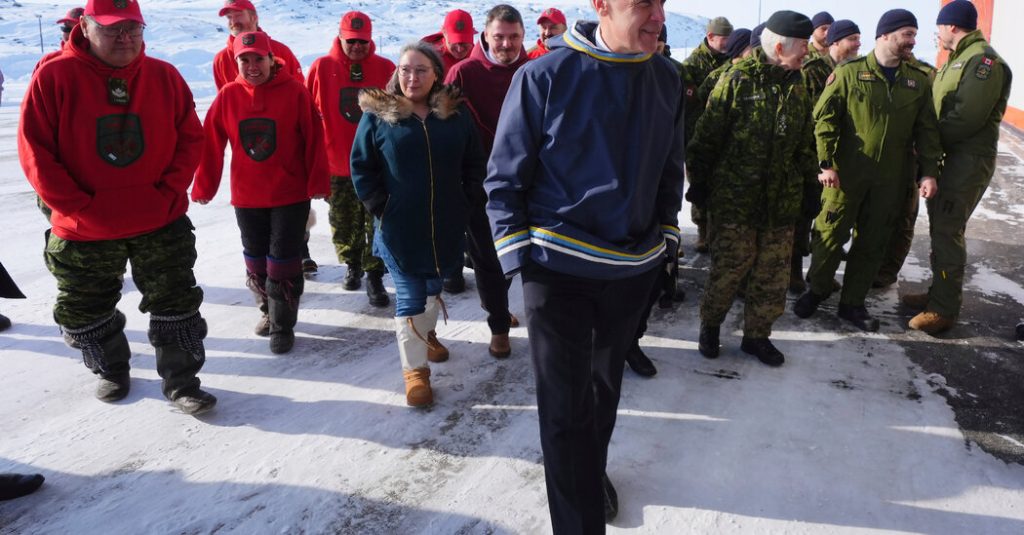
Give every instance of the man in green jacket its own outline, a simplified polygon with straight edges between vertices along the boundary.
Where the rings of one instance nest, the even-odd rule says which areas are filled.
[[[977,10],[967,0],[957,0],[946,5],[937,18],[939,40],[943,48],[950,51],[950,57],[936,76],[933,90],[934,108],[938,117],[943,159],[942,193],[927,201],[930,227],[932,282],[928,293],[903,296],[903,303],[924,310],[908,322],[910,327],[933,335],[953,327],[960,312],[966,255],[965,230],[968,220],[988,187],[995,169],[999,128],[1009,97],[1012,75],[1008,65],[989,45],[977,27]]]
[[[799,71],[813,30],[809,17],[790,11],[779,11],[771,16],[762,35],[762,46],[725,73],[710,95],[705,112],[698,121],[696,135],[688,147],[687,162],[691,184],[686,198],[699,207],[709,206],[714,215],[712,267],[701,302],[700,352],[709,359],[719,355],[719,331],[742,281],[750,274],[746,285],[742,350],[771,366],[783,365],[784,356],[769,340],[773,324],[784,310],[794,223],[801,212],[805,189],[816,184],[817,168],[812,147],[811,105]]]
[[[930,87],[925,73],[905,63],[911,56],[917,33],[917,20],[908,10],[896,9],[885,13],[877,24],[875,49],[869,55],[841,64],[829,78],[814,111],[818,158],[821,170],[818,179],[823,186],[822,209],[816,219],[809,276],[810,288],[795,304],[794,313],[801,318],[810,317],[833,290],[833,278],[841,261],[842,249],[855,225],[857,229],[848,257],[838,311],[838,315],[864,330],[877,331],[879,324],[865,309],[865,299],[885,254],[894,221],[900,211],[901,194],[911,176],[906,155],[910,149],[916,150],[922,175],[919,184],[920,194],[928,199],[936,194],[941,149]]]

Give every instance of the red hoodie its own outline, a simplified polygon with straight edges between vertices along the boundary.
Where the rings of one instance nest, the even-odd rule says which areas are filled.
[[[358,103],[359,88],[385,88],[395,69],[395,65],[389,60],[375,54],[375,45],[371,40],[369,56],[359,63],[362,70],[362,81],[352,81],[351,67],[354,62],[344,54],[339,39],[335,38],[329,54],[317,59],[311,67],[306,85],[323,117],[328,159],[331,176],[350,177],[349,159],[355,134],[362,112]]]
[[[227,46],[216,54],[213,61],[213,71],[215,83],[218,90],[227,84],[234,81],[238,75],[238,69],[233,50],[234,35],[228,35]],[[276,60],[283,64],[281,72],[292,76],[300,82],[304,82],[300,63],[289,48],[281,43],[271,39],[271,50]],[[261,28],[256,31],[263,31]]]
[[[327,197],[330,189],[321,119],[305,86],[280,71],[273,79],[255,87],[240,76],[220,91],[209,109],[204,125],[206,137],[201,160],[191,194],[194,201],[211,200],[216,194],[222,177],[225,145],[230,141],[232,150],[231,165],[231,204],[240,208],[266,208],[287,205],[307,200],[315,196]]]
[[[493,146],[496,127],[504,99],[516,70],[529,60],[524,49],[520,51],[518,59],[510,65],[497,64],[488,59],[481,42],[478,42],[467,59],[455,65],[445,78],[445,84],[452,84],[461,88],[479,130],[485,151],[489,155]]]
[[[442,32],[431,34],[422,38],[421,41],[429,43],[433,45],[438,53],[442,58],[444,74],[447,75],[451,68],[456,64],[462,61],[451,54],[448,50],[445,44],[444,37]]]
[[[549,52],[549,50],[546,46],[543,39],[538,39],[535,47],[527,51],[528,59],[535,59],[540,57]]]
[[[53,211],[51,221],[55,235],[68,240],[91,241],[127,238],[155,231],[181,217],[189,207],[186,192],[198,163],[202,147],[202,127],[197,116],[191,92],[177,70],[168,63],[146,56],[144,48],[133,62],[124,68],[109,67],[90,54],[80,26],[76,26],[62,56],[42,64],[33,76],[22,105],[22,116],[18,131],[19,159],[30,184]],[[127,104],[110,103],[112,90],[107,85],[119,78],[127,92]]]

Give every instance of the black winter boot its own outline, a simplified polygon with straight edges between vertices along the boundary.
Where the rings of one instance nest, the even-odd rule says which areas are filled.
[[[1019,341],[1024,341],[1024,322],[1022,322],[1017,324],[1016,329],[1016,339]]]
[[[625,361],[634,372],[644,377],[651,377],[657,374],[657,370],[654,364],[644,353],[639,346],[638,341],[636,340],[626,354]]]
[[[386,307],[390,302],[389,298],[382,281],[383,274],[383,270],[374,270],[367,272],[367,286],[366,290],[369,303],[375,307]]]
[[[460,271],[444,279],[443,282],[443,290],[448,293],[457,294],[465,291],[465,285],[466,287],[465,279],[462,272]]]
[[[860,306],[840,304],[838,308],[837,315],[841,318],[849,321],[862,330],[870,332],[874,332],[878,331],[880,324],[878,320],[870,316],[865,307]]]
[[[699,341],[698,348],[701,354],[705,357],[711,359],[718,358],[720,351],[720,326],[707,326],[702,324],[700,328]]]
[[[286,353],[293,348],[295,339],[294,328],[297,322],[297,315],[300,298],[304,289],[304,279],[300,276],[288,280],[280,281],[273,279],[267,279],[267,290],[270,325],[270,348],[273,353],[278,354]]]
[[[784,356],[771,342],[768,338],[749,338],[744,336],[741,343],[741,350],[746,353],[756,356],[762,363],[775,367],[781,366],[785,360]]]
[[[261,317],[254,329],[255,334],[262,336],[269,336],[270,332],[269,316],[266,289],[266,274],[260,275],[248,271],[246,286],[253,292],[256,303],[261,313]]]
[[[196,376],[205,362],[205,351],[203,340],[207,334],[207,324],[197,311],[175,316],[163,316],[151,315],[148,337],[155,349],[157,370],[163,381],[162,389],[164,396],[186,414],[195,415],[208,411],[216,404],[216,398],[200,390],[200,380]]]
[[[43,483],[45,478],[40,474],[36,474],[26,475],[10,473],[0,474],[0,501],[5,501],[10,500],[31,494],[40,488]]]
[[[358,290],[362,284],[363,270],[357,265],[353,265],[349,264],[347,268],[346,274],[343,280],[342,285],[343,289],[350,291]]]
[[[811,290],[809,290],[794,303],[793,312],[799,317],[803,319],[809,318],[818,308],[821,302],[823,302],[828,297],[817,294]]]
[[[78,329],[68,329],[62,328],[65,340],[68,345],[81,351],[85,365],[100,378],[94,395],[103,402],[112,402],[120,400],[128,395],[130,387],[130,366],[129,361],[131,354],[127,339],[124,333],[126,317],[116,309],[111,317],[96,324]]]
[[[0,313],[0,331],[4,331],[11,327],[12,324],[10,319]]]

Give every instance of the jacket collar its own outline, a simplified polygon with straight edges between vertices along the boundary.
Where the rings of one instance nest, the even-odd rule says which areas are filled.
[[[366,88],[359,92],[359,104],[364,113],[372,113],[390,125],[395,125],[413,115],[413,102],[403,95],[397,95],[378,88]],[[446,85],[437,90],[430,98],[430,108],[433,115],[442,120],[446,119],[458,113],[458,107],[465,100],[458,88],[451,85]]]
[[[647,62],[654,54],[621,54],[600,50],[596,45],[595,33],[597,28],[597,23],[592,21],[576,21],[570,29],[559,36],[554,37],[548,40],[548,49],[553,50],[560,48],[569,48],[592,57],[601,61],[626,64]]]

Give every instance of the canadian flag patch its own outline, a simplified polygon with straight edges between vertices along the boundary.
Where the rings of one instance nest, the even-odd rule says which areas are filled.
[[[987,57],[986,57],[982,59],[984,65],[991,66],[993,65],[993,60]]]

